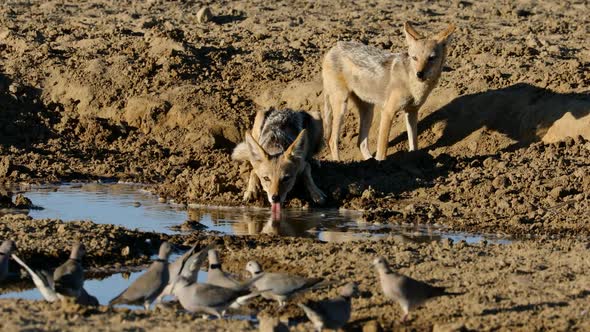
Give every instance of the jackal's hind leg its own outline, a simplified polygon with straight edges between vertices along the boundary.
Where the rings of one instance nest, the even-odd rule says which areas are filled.
[[[359,129],[358,146],[364,159],[367,160],[373,157],[369,150],[368,143],[368,139],[370,130],[372,123],[374,111],[374,105],[370,103],[365,102],[361,100],[358,97],[354,96],[351,99],[357,107],[359,114]]]
[[[315,203],[320,205],[324,204],[326,199],[326,195],[317,187],[312,177],[311,172],[311,166],[307,161],[304,169],[303,174],[304,183],[312,199]]]
[[[338,93],[333,93],[330,97],[331,104],[333,113],[331,127],[331,134],[329,140],[329,146],[333,160],[339,160],[339,154],[338,147],[340,132],[343,123],[344,117],[347,111],[347,102],[348,96]]]
[[[243,197],[243,201],[246,202],[250,201],[258,196],[258,191],[260,182],[258,177],[254,170],[251,170],[247,187]]]

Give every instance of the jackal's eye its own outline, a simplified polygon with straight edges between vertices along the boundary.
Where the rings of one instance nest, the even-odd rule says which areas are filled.
[[[289,180],[290,178],[290,176],[289,175],[285,175],[281,177],[281,182],[285,182]]]
[[[412,56],[411,58],[413,61],[417,61],[418,60],[416,56]]]
[[[263,177],[263,180],[267,182],[270,182],[271,181],[269,177],[268,176],[264,176],[266,177]]]
[[[435,59],[436,58],[436,54],[434,53],[433,53],[429,55],[428,60],[431,61]]]

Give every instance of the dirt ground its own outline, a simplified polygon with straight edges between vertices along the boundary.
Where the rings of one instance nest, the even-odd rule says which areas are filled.
[[[358,131],[355,111],[349,112],[341,138],[341,162],[330,162],[326,148],[319,156],[321,166],[312,170],[317,185],[328,194],[328,206],[363,210],[367,221],[438,224],[457,230],[505,234],[523,240],[508,246],[421,244],[398,243],[390,239],[376,242],[335,245],[306,240],[265,237],[224,238],[200,232],[193,234],[203,243],[214,241],[232,248],[226,260],[242,265],[250,255],[259,257],[271,267],[282,267],[346,280],[359,279],[367,293],[355,303],[354,328],[373,320],[386,329],[460,328],[481,330],[588,329],[590,205],[590,21],[587,1],[421,2],[389,1],[136,1],[7,1],[0,2],[0,181],[6,185],[75,181],[129,181],[147,183],[162,197],[180,203],[240,205],[250,166],[231,161],[230,152],[249,128],[257,109],[273,106],[319,111],[323,100],[320,72],[321,56],[339,40],[357,40],[397,52],[404,52],[403,21],[412,20],[420,31],[434,33],[453,21],[457,25],[441,80],[420,112],[420,151],[408,153],[403,121],[395,121],[386,162],[362,161],[356,145]],[[68,225],[55,220],[34,221],[22,216],[4,216],[0,224],[1,238],[14,237],[24,258],[53,265],[66,256],[67,241],[80,237],[94,249],[85,264],[95,270],[147,263],[147,255],[165,236],[82,222]],[[253,329],[251,322],[199,321],[173,310],[149,314],[2,300],[3,329],[196,329]],[[386,255],[400,271],[466,293],[460,296],[438,300],[416,312],[409,324],[400,327],[398,306],[386,305],[377,293],[372,268],[358,265],[378,254]],[[288,206],[307,206],[308,196],[296,187]],[[215,15],[210,22],[201,22],[196,12],[207,4]],[[291,305],[282,315],[301,318],[301,313]],[[172,237],[174,243],[189,245],[193,237]],[[271,306],[261,302],[263,313],[274,314]],[[375,151],[374,131],[369,146]],[[310,298],[326,295],[317,291]],[[294,329],[312,328],[301,324]]]

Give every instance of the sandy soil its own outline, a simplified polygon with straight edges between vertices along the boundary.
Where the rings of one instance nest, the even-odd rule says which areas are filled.
[[[497,3],[454,1],[446,3],[389,1],[323,2],[285,1],[149,1],[122,3],[111,1],[9,1],[0,3],[0,181],[8,185],[78,180],[89,181],[112,179],[149,183],[163,197],[184,203],[239,204],[249,167],[231,161],[228,155],[250,125],[259,107],[282,106],[318,111],[323,98],[319,73],[321,56],[338,40],[356,40],[401,52],[405,48],[400,26],[407,19],[418,23],[418,29],[434,33],[451,21],[458,25],[441,81],[420,113],[420,152],[407,153],[402,121],[394,123],[387,162],[358,161],[356,112],[349,112],[341,142],[342,162],[328,162],[325,149],[320,156],[321,166],[313,171],[316,182],[329,196],[328,206],[361,209],[369,221],[443,224],[454,229],[508,234],[531,239],[511,246],[444,246],[437,244],[401,244],[388,241],[343,245],[354,254],[344,253],[337,246],[304,240],[253,237],[229,240],[195,232],[202,242],[219,241],[234,249],[227,259],[241,265],[249,256],[274,257],[264,263],[315,272],[343,279],[359,278],[367,292],[376,293],[371,269],[355,265],[383,253],[402,271],[467,293],[459,297],[438,300],[417,313],[407,327],[426,331],[436,324],[457,324],[468,329],[588,329],[588,260],[590,169],[590,63],[588,3],[581,1],[546,2],[512,1]],[[88,268],[109,268],[115,260],[124,265],[146,263],[146,254],[165,236],[82,222],[71,225],[52,220],[34,221],[19,217],[2,217],[0,236],[15,238],[25,258],[55,264],[65,256],[66,239],[80,238],[91,243],[96,255],[87,259]],[[250,323],[202,322],[174,311],[148,314],[65,308],[55,305],[3,300],[0,311],[13,314],[3,327],[59,329],[189,327],[247,329]],[[369,295],[355,302],[355,321],[377,320],[384,328],[399,328],[399,309]],[[215,13],[211,22],[200,23],[195,13],[206,4]],[[289,206],[307,206],[307,195],[297,187]],[[295,308],[288,307],[285,316],[301,316]],[[190,244],[192,238],[173,238],[176,243]],[[270,314],[271,308],[255,302]],[[372,134],[370,148],[376,149]]]

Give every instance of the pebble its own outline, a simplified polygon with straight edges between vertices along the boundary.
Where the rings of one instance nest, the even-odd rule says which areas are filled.
[[[199,23],[206,23],[211,21],[213,17],[213,15],[211,9],[208,7],[203,7],[198,11],[196,15],[197,21]]]

